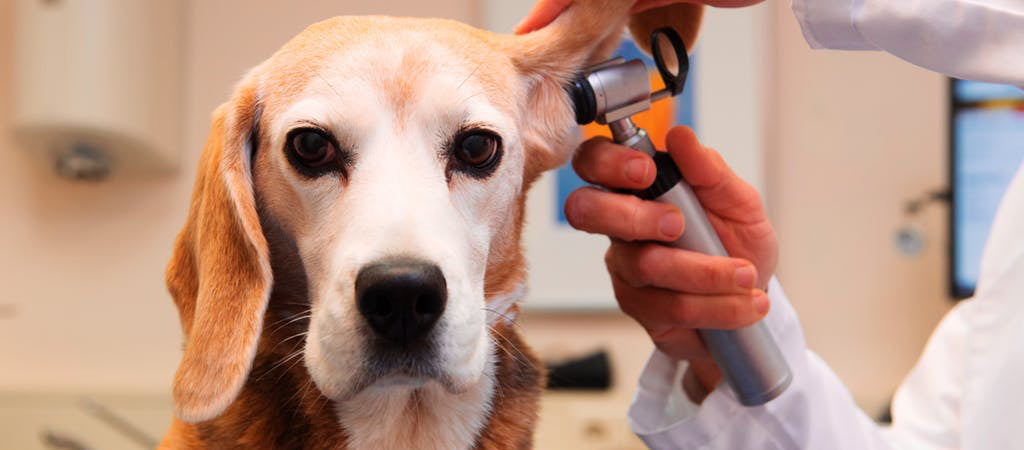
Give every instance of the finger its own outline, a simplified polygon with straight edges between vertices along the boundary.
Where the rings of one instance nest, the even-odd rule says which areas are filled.
[[[604,137],[596,137],[585,141],[573,157],[572,165],[577,174],[587,182],[613,188],[634,189],[645,189],[653,183],[656,173],[656,168],[651,157],[641,152],[616,144]]]
[[[711,295],[691,294],[650,287],[633,288],[612,273],[613,288],[621,310],[649,329],[666,326],[703,329],[735,329],[755,323],[767,313],[770,303],[765,293],[759,290],[752,290],[750,294]]]
[[[542,28],[551,22],[563,11],[571,4],[572,0],[538,0],[533,6],[527,15],[514,29],[514,34],[524,34]]]
[[[683,216],[676,207],[672,205],[642,200],[632,195],[612,193],[589,187],[583,187],[572,192],[566,200],[564,211],[566,217],[571,226],[582,231],[601,234],[626,241],[645,240],[673,241],[682,234],[684,227]]]
[[[651,328],[645,328],[652,341],[659,350],[674,359],[691,361],[711,359],[711,356],[705,344],[694,329],[680,327],[662,326]]]
[[[679,126],[671,129],[666,137],[666,148],[686,180],[693,188],[703,206],[713,213],[728,219],[744,223],[763,222],[766,218],[757,191],[733,172],[718,152],[701,145],[693,131],[687,127]]]
[[[627,284],[634,288],[653,287],[681,292],[699,294],[749,294],[757,282],[757,271],[753,264],[743,259],[707,255],[651,243],[637,243],[613,242],[606,254],[606,263],[609,271],[614,273]]]
[[[708,358],[706,359],[693,359],[689,360],[689,369],[684,376],[684,384],[686,381],[686,375],[689,375],[699,383],[704,392],[709,393],[715,390],[722,378],[722,374],[719,368],[713,359]]]

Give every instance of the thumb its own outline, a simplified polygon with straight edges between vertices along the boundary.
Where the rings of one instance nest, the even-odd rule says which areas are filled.
[[[686,181],[693,189],[701,203],[708,211],[727,219],[743,222],[764,219],[764,214],[758,192],[733,172],[718,152],[703,146],[689,127],[678,126],[671,129],[666,137],[667,150]]]
[[[514,34],[524,34],[542,28],[550,23],[572,3],[572,0],[538,0],[531,9],[527,15],[514,29]]]

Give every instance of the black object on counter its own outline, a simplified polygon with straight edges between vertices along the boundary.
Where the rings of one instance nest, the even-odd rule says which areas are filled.
[[[608,390],[611,386],[611,371],[608,355],[605,350],[600,350],[579,358],[557,363],[546,363],[548,373],[547,388],[551,390]]]

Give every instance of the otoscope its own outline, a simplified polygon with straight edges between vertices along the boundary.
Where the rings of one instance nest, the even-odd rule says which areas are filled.
[[[649,188],[631,193],[641,198],[676,205],[685,217],[685,231],[679,239],[665,245],[717,256],[729,256],[691,187],[686,183],[667,152],[657,152],[646,131],[633,123],[631,116],[649,109],[653,102],[680,94],[684,87],[690,63],[682,39],[673,28],[659,28],[650,35],[652,55],[665,85],[664,89],[652,93],[647,66],[639,59],[627,61],[620,57],[587,68],[566,87],[574,103],[577,123],[582,125],[594,122],[609,126],[615,142],[653,156],[657,170],[656,179]],[[792,377],[789,367],[765,325],[760,322],[743,328],[732,330],[703,329],[698,332],[741,403],[747,406],[761,405],[781,394],[788,386]]]

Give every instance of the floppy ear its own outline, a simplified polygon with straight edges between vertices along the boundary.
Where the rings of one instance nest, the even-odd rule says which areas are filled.
[[[211,131],[202,154],[186,224],[178,236],[166,274],[167,285],[178,309],[185,337],[184,353],[174,379],[173,396],[176,416],[183,421],[194,422],[210,419],[218,415],[234,400],[247,378],[257,346],[272,280],[267,244],[262,232],[255,207],[250,168],[250,135],[258,115],[254,88],[242,85],[231,100],[215,110]]]
[[[527,101],[522,120],[524,143],[527,152],[526,177],[528,183],[543,171],[562,165],[576,146],[574,111],[564,87],[576,73],[587,66],[606,60],[618,46],[627,22],[637,42],[649,49],[650,32],[660,26],[670,25],[675,28],[691,47],[698,30],[703,6],[693,4],[673,4],[631,16],[629,12],[634,2],[618,0],[575,0],[555,21],[543,28],[525,35],[511,38],[506,42],[508,53],[527,84]]]

